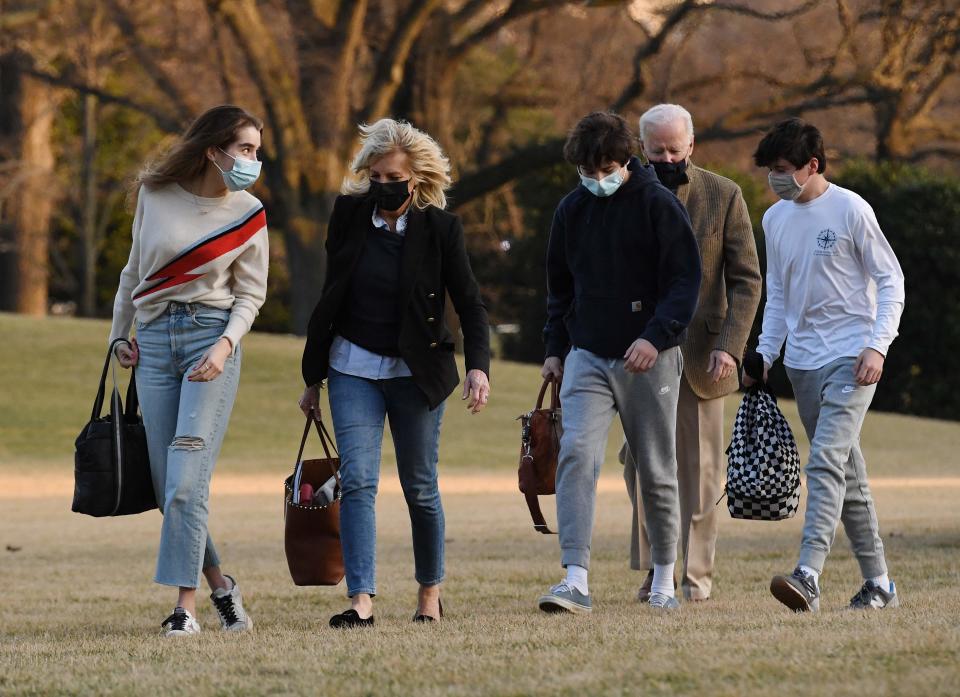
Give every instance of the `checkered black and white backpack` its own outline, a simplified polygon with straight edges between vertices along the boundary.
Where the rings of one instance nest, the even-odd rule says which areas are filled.
[[[758,383],[748,390],[736,414],[731,442],[727,450],[728,462],[726,491],[729,512],[733,518],[760,520],[783,520],[791,517],[798,511],[800,496],[800,460],[796,442],[789,424],[777,405],[776,398],[766,387]]]

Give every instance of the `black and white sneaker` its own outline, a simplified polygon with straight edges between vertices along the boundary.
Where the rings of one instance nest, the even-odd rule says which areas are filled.
[[[176,607],[174,611],[161,625],[163,636],[168,638],[194,635],[199,634],[201,630],[200,626],[192,614],[181,607]]]
[[[230,580],[232,586],[229,590],[225,589],[218,589],[211,593],[210,597],[221,623],[222,629],[229,632],[246,631],[253,629],[253,621],[247,614],[242,603],[242,597],[238,586],[234,578],[228,575],[225,577]]]
[[[899,607],[899,601],[896,590],[896,586],[891,579],[889,590],[885,590],[880,586],[871,580],[867,580],[855,596],[851,599],[849,609],[864,610],[889,608],[894,608]]]
[[[797,613],[804,612],[819,612],[820,591],[813,577],[798,567],[789,576],[779,575],[773,578],[770,585],[770,590],[776,599]]]

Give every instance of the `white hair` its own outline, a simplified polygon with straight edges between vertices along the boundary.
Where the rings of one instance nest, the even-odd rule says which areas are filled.
[[[661,126],[673,123],[677,120],[682,120],[692,141],[694,134],[694,128],[691,114],[680,105],[663,103],[652,107],[642,114],[639,120],[639,132],[641,141],[645,141],[645,133],[650,125]]]

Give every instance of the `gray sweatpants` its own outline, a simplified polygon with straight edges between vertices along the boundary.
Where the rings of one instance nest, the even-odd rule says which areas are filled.
[[[841,358],[817,370],[798,370],[787,368],[788,376],[793,386],[799,413],[810,442],[810,457],[805,469],[807,480],[807,503],[799,563],[821,572],[835,537],[838,522],[842,521],[864,578],[877,577],[887,572],[876,512],[867,480],[866,465],[860,446],[860,431],[877,386],[860,386],[854,381],[855,358]]]
[[[631,373],[625,370],[623,360],[603,358],[585,350],[573,348],[566,358],[561,393],[563,434],[561,438],[556,484],[558,524],[563,566],[572,564],[589,568],[597,482],[608,439],[608,432],[615,414],[619,413],[627,441],[636,462],[653,564],[666,564],[675,562],[679,529],[679,509],[675,435],[678,394],[683,359],[678,347],[661,352],[654,367],[645,373]]]

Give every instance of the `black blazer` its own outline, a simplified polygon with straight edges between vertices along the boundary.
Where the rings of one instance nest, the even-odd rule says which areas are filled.
[[[487,313],[466,252],[462,225],[458,216],[431,206],[424,210],[409,209],[401,260],[399,350],[417,385],[424,393],[432,409],[442,403],[460,381],[454,356],[454,338],[444,322],[445,297],[448,291],[461,322],[465,348],[466,370],[478,369],[489,375],[490,350]],[[322,295],[310,319],[302,362],[303,379],[307,385],[315,385],[328,377],[330,347],[334,337],[333,322],[345,299],[352,275],[370,229],[374,203],[371,198],[341,195],[336,199],[329,225],[326,245],[327,272]]]

